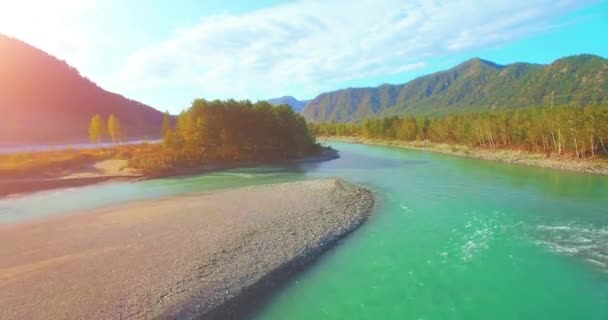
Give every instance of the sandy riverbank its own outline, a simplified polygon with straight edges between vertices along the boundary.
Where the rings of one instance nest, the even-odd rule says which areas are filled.
[[[145,176],[132,169],[128,168],[128,162],[125,160],[113,160],[107,160],[92,162],[84,166],[65,171],[59,177],[51,178],[42,177],[38,178],[28,178],[0,179],[0,197],[2,196],[50,189],[81,186],[99,183],[109,181],[120,181],[141,179]]]
[[[428,142],[410,142],[372,139],[352,137],[319,137],[319,141],[339,141],[357,143],[399,147],[409,149],[435,152],[463,157],[495,161],[513,164],[540,167],[576,172],[606,175],[608,175],[608,160],[600,159],[575,159],[564,156],[548,155],[517,150],[500,149],[494,150],[474,148],[470,148],[466,146],[446,144],[440,144]]]
[[[258,306],[262,296],[366,220],[371,213],[374,201],[370,190],[342,181],[330,179],[241,188],[132,203],[83,213],[14,225],[0,227],[0,319],[125,319],[178,318],[189,319],[197,317],[224,319],[239,318]]]
[[[243,167],[257,166],[267,164],[282,164],[326,161],[334,159],[339,157],[339,153],[335,150],[331,149],[327,149],[317,156],[311,156],[298,159],[271,162],[261,161],[245,161],[226,163],[209,163],[196,167],[177,169],[160,173],[152,174],[144,174],[128,167],[128,161],[115,159],[93,162],[86,166],[69,170],[58,177],[50,178],[0,179],[0,197],[4,196],[38,191],[52,189],[83,186],[88,185],[111,181],[134,181],[138,180],[188,176]]]

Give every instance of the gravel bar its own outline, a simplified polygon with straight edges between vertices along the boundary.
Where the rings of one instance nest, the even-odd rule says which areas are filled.
[[[246,317],[261,304],[267,294],[271,293],[293,274],[307,265],[338,240],[356,228],[372,214],[375,199],[369,189],[340,180],[326,179],[239,188],[124,204],[83,213],[0,227],[0,319],[236,319]]]

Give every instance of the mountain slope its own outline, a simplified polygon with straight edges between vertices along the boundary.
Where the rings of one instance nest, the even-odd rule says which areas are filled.
[[[310,100],[298,100],[295,98],[291,96],[282,96],[284,97],[270,99],[267,101],[271,104],[275,106],[283,104],[286,104],[292,107],[292,109],[296,112],[301,112]]]
[[[34,47],[15,39],[0,34],[0,129],[0,144],[28,144],[73,143],[87,141],[88,123],[93,114],[99,113],[106,118],[110,114],[116,115],[121,122],[128,137],[159,136],[162,113],[146,105],[104,90],[89,80],[81,76],[78,71],[62,61]]]
[[[580,105],[608,103],[608,60],[598,56],[588,55],[580,55],[560,59],[549,65],[519,63],[503,66],[477,58],[469,60],[453,68],[418,78],[402,85],[383,85],[371,88],[352,88],[321,94],[311,101],[302,112],[307,119],[313,121],[357,121],[367,117],[400,114],[432,114],[471,109],[524,107],[550,104],[552,94],[556,105],[571,104]]]

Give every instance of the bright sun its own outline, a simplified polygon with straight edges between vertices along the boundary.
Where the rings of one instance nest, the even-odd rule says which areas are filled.
[[[76,0],[56,0],[52,1],[42,0],[0,0],[0,33],[15,37],[28,39],[44,37],[52,37],[52,31],[60,28],[64,20],[79,16],[77,15],[90,7],[95,2],[86,0],[82,1]]]

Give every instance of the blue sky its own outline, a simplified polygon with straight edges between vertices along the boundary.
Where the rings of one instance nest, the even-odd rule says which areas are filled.
[[[421,75],[449,68],[472,57],[479,57],[502,64],[520,61],[540,63],[549,63],[562,56],[587,53],[608,57],[608,1],[540,0],[514,1],[403,1],[395,0],[271,1],[230,1],[58,0],[54,1],[28,0],[0,0],[0,32],[19,38],[63,59],[103,87],[158,108],[176,113],[188,106],[194,98],[230,98],[255,100],[287,95],[303,99],[312,98],[322,92],[348,87],[375,86],[384,83],[402,83]]]

